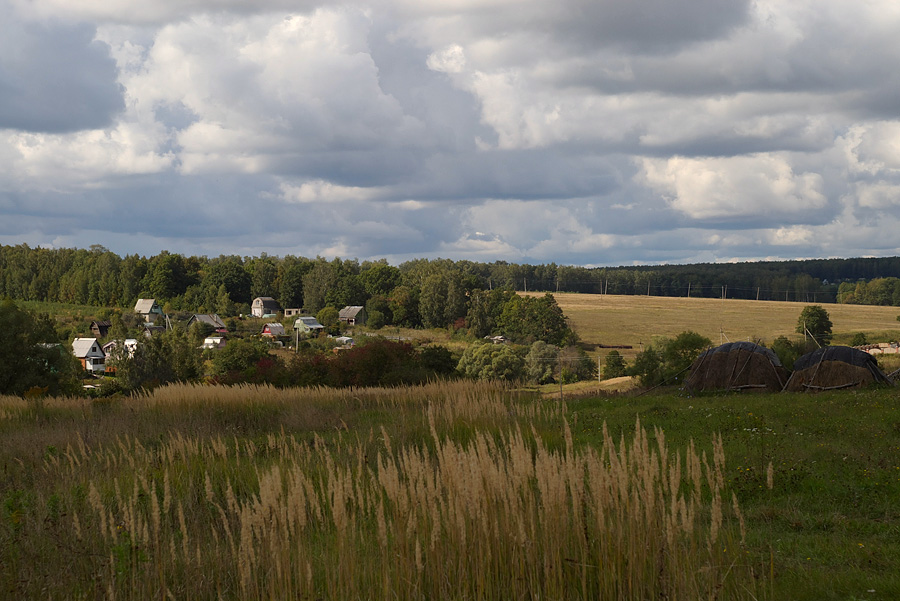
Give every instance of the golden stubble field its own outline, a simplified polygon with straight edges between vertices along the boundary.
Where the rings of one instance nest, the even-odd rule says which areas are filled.
[[[619,351],[630,360],[645,345],[660,337],[671,337],[690,329],[705,336],[715,344],[745,340],[759,341],[768,344],[781,335],[794,337],[798,318],[804,307],[811,303],[641,296],[596,295],[572,293],[556,293],[554,297],[585,345],[631,345],[633,349]],[[895,340],[900,336],[899,307],[823,304],[831,319],[835,336],[864,331],[873,342],[892,333]],[[604,357],[609,350],[597,347],[596,354]]]

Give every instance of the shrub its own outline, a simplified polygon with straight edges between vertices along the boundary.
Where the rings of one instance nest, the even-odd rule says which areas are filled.
[[[537,341],[532,344],[528,353],[525,358],[525,371],[527,379],[532,382],[539,384],[546,384],[554,381],[554,374],[559,361],[559,349],[542,341]]]
[[[525,375],[524,368],[524,358],[511,345],[484,343],[469,346],[461,358],[457,368],[461,373],[467,377],[480,380],[491,380],[495,379],[511,381],[519,380]]]
[[[626,375],[626,364],[624,359],[617,350],[612,350],[606,357],[603,372],[603,379],[610,379]]]

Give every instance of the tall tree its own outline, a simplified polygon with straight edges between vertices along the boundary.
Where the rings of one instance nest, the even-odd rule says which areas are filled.
[[[832,329],[833,325],[827,312],[824,308],[818,305],[811,305],[805,307],[799,316],[796,331],[798,333],[804,334],[807,338],[815,340],[817,344],[824,346],[829,344],[832,338]]]

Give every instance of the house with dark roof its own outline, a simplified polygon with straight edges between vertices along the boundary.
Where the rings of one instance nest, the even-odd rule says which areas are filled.
[[[227,328],[225,324],[217,314],[195,314],[187,321],[187,327],[190,328],[195,323],[199,323],[207,325],[213,328],[213,330],[219,333],[227,333]]]
[[[281,310],[279,304],[271,297],[257,297],[252,301],[251,312],[254,317],[265,317],[277,315]]]
[[[365,325],[367,316],[364,306],[345,306],[339,313],[339,321],[340,321],[349,325]]]
[[[111,321],[92,321],[90,328],[92,333],[97,339],[101,339],[106,337],[111,327]]]

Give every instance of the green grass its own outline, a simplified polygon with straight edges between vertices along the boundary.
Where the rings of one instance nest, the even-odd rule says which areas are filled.
[[[59,598],[105,596],[107,583],[121,594],[151,594],[148,567],[162,560],[146,542],[139,545],[121,535],[112,544],[92,534],[91,485],[109,507],[123,509],[116,488],[141,512],[150,512],[150,497],[136,488],[144,479],[162,492],[166,477],[171,481],[173,504],[183,505],[192,535],[189,561],[177,561],[166,586],[202,593],[205,569],[223,570],[230,564],[213,556],[194,559],[197,531],[218,525],[219,510],[205,501],[204,480],[209,473],[216,504],[232,493],[239,503],[250,503],[259,493],[262,477],[280,464],[287,474],[294,446],[309,458],[306,475],[355,474],[385,453],[399,458],[435,453],[434,426],[440,439],[465,447],[480,437],[499,442],[515,427],[536,435],[550,452],[562,453],[567,447],[563,414],[580,453],[602,448],[604,423],[613,440],[632,441],[638,418],[655,449],[654,432],[662,431],[672,460],[692,443],[711,460],[713,434],[721,433],[725,454],[725,500],[735,493],[746,523],[747,539],[742,547],[733,536],[717,551],[730,557],[735,569],[748,570],[757,576],[754,598],[805,600],[888,600],[900,597],[900,395],[894,388],[817,394],[686,395],[678,391],[642,395],[626,394],[567,399],[564,406],[533,396],[511,396],[486,386],[457,385],[419,389],[331,391],[281,391],[265,388],[170,387],[145,398],[103,400],[48,399],[44,402],[0,399],[0,597],[54,591]],[[180,527],[172,509],[164,519],[163,532],[181,555]],[[309,542],[328,558],[337,551],[328,532],[318,531]],[[352,585],[324,572],[316,586],[325,591]],[[82,539],[73,539],[71,521],[75,510],[81,519]],[[378,563],[355,548],[356,558],[377,572]],[[233,573],[221,581],[236,598],[238,584]],[[375,536],[374,523],[362,520],[360,536]],[[415,540],[403,538],[413,546],[401,548],[408,562],[415,554]],[[766,481],[772,465],[773,488]],[[234,525],[243,519],[229,513]],[[106,583],[96,589],[94,578]]]
[[[900,599],[900,399],[896,390],[866,390],[815,395],[785,394],[712,396],[689,396],[678,394],[583,399],[568,402],[574,435],[582,444],[597,444],[604,421],[616,437],[618,432],[628,437],[638,416],[645,428],[662,427],[668,442],[678,449],[691,439],[706,447],[710,432],[722,433],[728,464],[727,478],[740,501],[748,526],[747,560],[759,565],[771,565],[774,576],[772,598],[797,600],[844,599]],[[767,467],[773,465],[774,489],[767,488]]]

